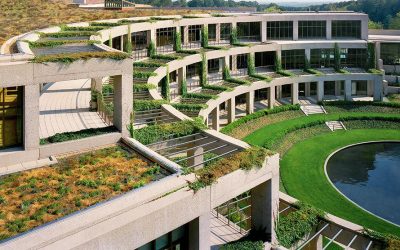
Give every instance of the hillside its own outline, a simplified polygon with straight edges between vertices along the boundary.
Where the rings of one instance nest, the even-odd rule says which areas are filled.
[[[164,15],[181,14],[194,13],[193,11],[181,10],[136,10],[125,12],[120,11],[98,10],[86,10],[70,7],[62,0],[0,0],[0,24],[0,45],[13,36],[37,29],[59,24],[104,19],[156,15]]]

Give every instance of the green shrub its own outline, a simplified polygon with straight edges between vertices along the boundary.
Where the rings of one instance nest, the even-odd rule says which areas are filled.
[[[203,89],[207,89],[221,91],[231,91],[234,89],[229,87],[217,85],[207,85],[203,87]]]
[[[275,69],[275,72],[278,72],[283,71],[281,59],[276,53],[275,67],[274,65]]]
[[[97,52],[82,52],[67,54],[59,54],[41,55],[35,56],[31,61],[35,63],[55,62],[66,63],[71,63],[78,60],[87,60],[95,58],[107,59],[118,60],[123,60],[128,58],[129,56],[128,54],[120,52],[106,52],[101,51]]]
[[[230,39],[230,44],[233,45],[237,44],[239,43],[237,35],[237,30],[236,28],[232,28],[231,30]]]
[[[163,124],[157,124],[148,126],[140,129],[134,130],[133,138],[146,145],[149,144],[167,139],[180,137],[196,133],[206,128],[201,119],[197,118],[193,120],[186,120],[175,122]]]
[[[140,111],[157,109],[161,108],[162,105],[168,103],[166,100],[134,100],[133,105],[135,111]]]
[[[46,138],[40,140],[40,144],[43,145],[53,143],[57,143],[66,141],[75,140],[81,139],[89,137],[108,133],[117,132],[119,131],[115,128],[116,127],[110,126],[108,127],[92,129],[87,129],[75,132],[72,132],[58,133],[50,137]]]
[[[366,69],[376,69],[377,67],[376,63],[376,59],[375,44],[370,42],[368,44],[368,57],[366,65]]]
[[[341,64],[341,53],[340,48],[337,42],[336,44],[335,42],[334,47],[334,68],[336,71],[340,71],[342,67]]]
[[[181,85],[181,87],[180,94],[183,95],[187,94],[187,83],[186,79],[183,79]]]
[[[206,54],[203,52],[202,51],[201,58],[201,65],[199,77],[200,79],[200,84],[202,87],[206,85],[207,83],[207,75],[208,71],[207,60]]]
[[[111,22],[92,22],[91,21],[90,26],[95,26],[110,27],[120,26],[122,22],[113,23]],[[124,20],[119,20],[122,21]]]
[[[152,76],[156,76],[157,74],[155,72],[147,71],[138,71],[134,70],[133,74],[133,78],[142,78],[147,79]]]
[[[178,55],[164,54],[156,54],[150,57],[154,59],[168,60],[169,60],[169,61],[182,59],[182,56]]]
[[[156,86],[152,84],[134,84],[133,87],[134,92],[139,92],[147,90],[154,89],[156,88]]]
[[[148,50],[148,55],[149,57],[153,57],[156,56],[156,47],[154,41],[152,41],[149,43]]]
[[[59,46],[67,44],[82,44],[91,45],[100,43],[99,41],[91,40],[45,40],[43,41],[37,41],[31,42],[33,41],[28,41],[31,48],[54,47]]]
[[[61,30],[64,31],[94,31],[96,32],[104,29],[104,27],[98,26],[61,26]]]
[[[112,95],[114,92],[114,86],[111,84],[106,84],[102,85],[102,94],[105,95]]]
[[[236,128],[246,123],[264,116],[268,115],[287,111],[292,110],[300,110],[300,105],[296,104],[297,105],[287,105],[276,107],[273,109],[264,109],[243,117],[229,124],[223,128],[221,130],[222,133],[229,134]]]
[[[230,79],[231,78],[230,71],[229,67],[226,65],[225,64],[223,71],[223,79],[226,80]]]
[[[262,250],[264,249],[264,245],[262,241],[239,241],[239,242],[224,244],[226,245],[221,246],[220,250]]]
[[[181,96],[184,98],[188,98],[205,99],[216,99],[219,97],[216,95],[201,93],[185,93],[187,94]]]
[[[146,68],[144,67],[152,68],[166,66],[166,64],[164,63],[159,62],[143,61],[137,61],[139,62],[134,62],[133,65],[135,67],[142,67]]]
[[[251,82],[247,80],[238,78],[228,78],[230,79],[226,79],[225,81],[237,84],[244,85],[251,85]]]
[[[198,111],[202,109],[207,108],[207,105],[203,104],[196,104],[178,103],[173,103],[172,106],[177,109],[183,111]]]
[[[167,66],[166,72],[166,76],[162,79],[161,92],[162,97],[169,102],[170,100],[170,82],[169,67]]]
[[[252,53],[248,54],[247,59],[247,67],[248,65],[247,69],[248,75],[251,76],[255,74],[256,74],[255,65],[255,60],[254,55],[255,54]]]
[[[129,24],[127,27],[127,40],[124,44],[124,51],[127,53],[131,54],[133,49],[132,42],[131,29]]]
[[[351,101],[343,101],[327,102],[323,101],[325,102],[319,102],[320,105],[327,106],[369,106],[367,105],[383,107],[400,108],[400,103],[387,102],[383,102],[363,101],[355,101],[357,102]]]
[[[177,52],[182,50],[182,48],[181,33],[179,32],[175,32],[174,35],[175,37],[174,50],[177,51]]]
[[[95,31],[60,31],[62,32],[48,33],[39,33],[39,35],[41,38],[50,37],[54,38],[71,37],[87,37],[99,34]]]
[[[208,25],[203,25],[202,29],[201,30],[201,46],[204,48],[208,47],[209,42],[208,39]]]
[[[273,79],[269,76],[257,74],[254,74],[250,75],[251,77],[266,81],[267,82],[271,82],[272,80]]]
[[[312,232],[313,228],[320,222],[318,221],[326,215],[321,210],[314,208],[309,205],[304,204],[300,204],[299,210],[292,212],[287,215],[280,215],[275,230],[279,243],[283,246],[287,248],[291,247],[300,240],[304,238],[307,234]]]

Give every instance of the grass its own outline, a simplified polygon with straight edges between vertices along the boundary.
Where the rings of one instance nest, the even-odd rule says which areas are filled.
[[[0,216],[0,240],[5,239],[90,206],[99,202],[104,201],[123,193],[140,187],[163,176],[158,166],[153,166],[121,146],[116,146],[59,159],[59,163],[49,167],[45,167],[0,177],[0,209],[2,216]]]
[[[336,150],[350,144],[368,141],[391,140],[395,139],[400,141],[400,134],[398,130],[382,129],[358,129],[360,130],[340,131],[333,133],[319,135],[305,140],[294,145],[281,160],[281,178],[289,195],[322,209],[327,212],[348,220],[368,228],[384,233],[388,233],[400,236],[400,228],[384,221],[366,212],[350,202],[333,188],[326,177],[323,166],[327,157]]]
[[[59,25],[68,23],[89,21],[105,19],[136,17],[158,15],[184,15],[197,13],[201,13],[203,11],[195,10],[172,10],[168,9],[164,10],[138,9],[129,11],[111,10],[86,10],[78,8],[69,7],[66,3],[71,1],[61,0],[2,0],[0,6],[0,23],[5,24],[0,26],[0,46],[8,39],[14,36],[27,32],[55,25]]]
[[[400,94],[390,94],[388,97],[388,99],[391,101],[389,102],[400,103]]]

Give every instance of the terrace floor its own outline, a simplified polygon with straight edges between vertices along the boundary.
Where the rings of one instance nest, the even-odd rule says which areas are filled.
[[[232,222],[229,226],[225,217],[221,216],[217,217],[215,211],[211,213],[210,225],[211,231],[210,243],[211,247],[212,250],[217,250],[222,245],[226,244],[230,242],[236,241],[245,236],[245,234],[239,232],[239,228],[236,226],[232,226]]]
[[[45,86],[40,97],[39,105],[40,113],[39,122],[40,134],[40,138],[46,138],[58,133],[79,131],[85,129],[106,127],[107,125],[100,117],[97,112],[93,112],[89,110],[91,93],[90,89],[91,83],[90,79],[85,79],[81,80],[75,80],[51,83]]]

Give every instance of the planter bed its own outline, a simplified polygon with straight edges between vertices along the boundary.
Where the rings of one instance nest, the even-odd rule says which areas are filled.
[[[0,240],[5,239],[86,208],[97,203],[105,201],[121,194],[145,185],[153,181],[158,180],[170,174],[169,172],[145,160],[124,145],[118,145],[94,151],[68,156],[59,160],[55,165],[17,173],[0,177]]]

